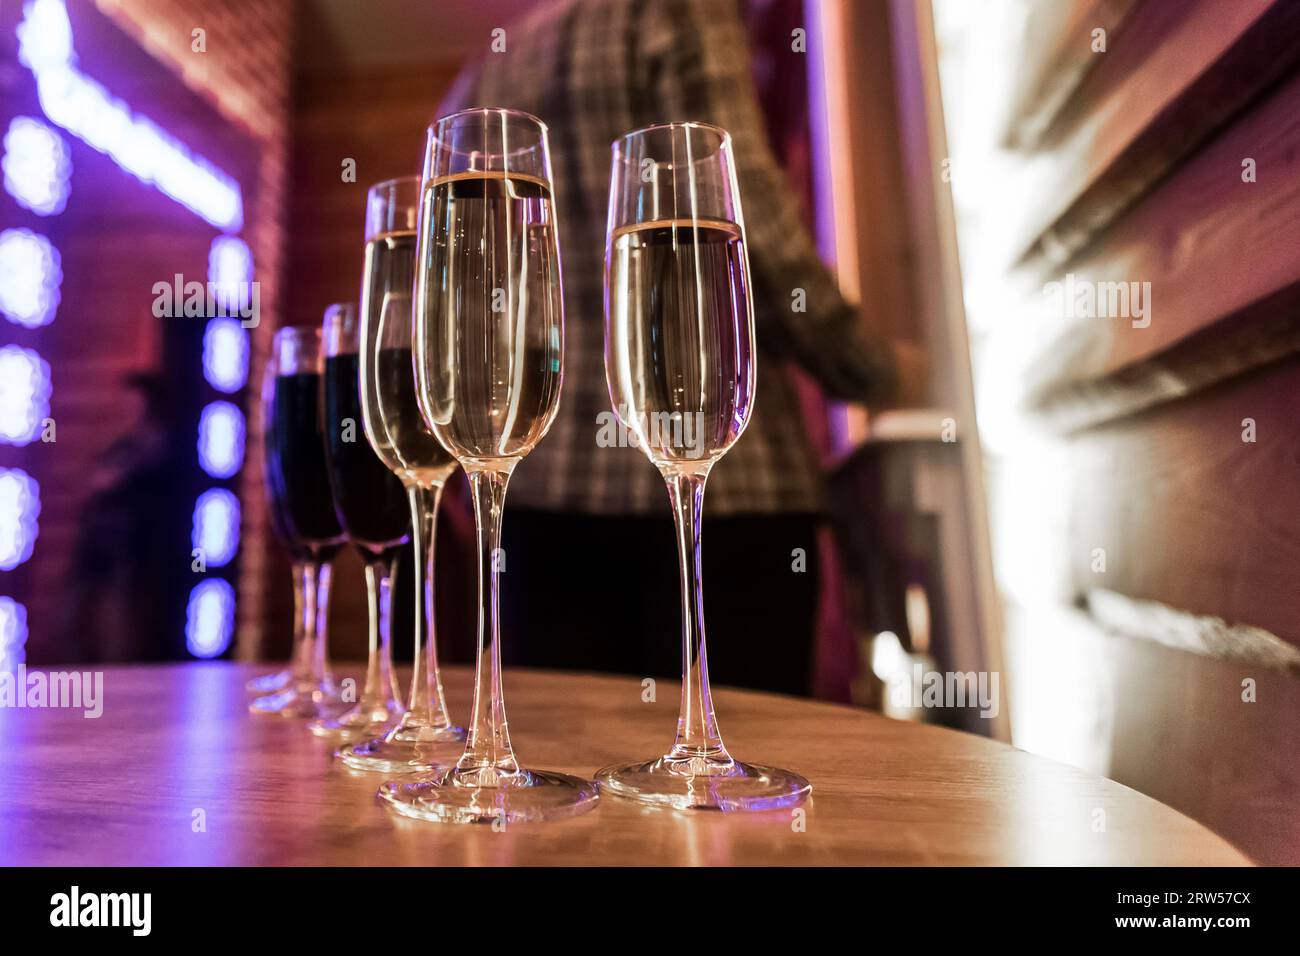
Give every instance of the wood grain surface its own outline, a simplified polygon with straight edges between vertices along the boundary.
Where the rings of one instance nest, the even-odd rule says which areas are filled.
[[[243,683],[260,669],[222,663],[108,669],[104,675],[104,714],[88,720],[78,710],[0,710],[0,865],[391,865],[1244,864],[1247,860],[1220,838],[1173,810],[1114,782],[973,735],[894,721],[844,706],[725,689],[716,694],[721,726],[736,756],[800,770],[815,786],[801,829],[791,811],[744,815],[674,813],[607,798],[584,817],[503,830],[397,820],[373,798],[382,776],[346,772],[332,762],[329,747],[288,720],[247,715]],[[589,775],[606,763],[660,753],[674,731],[677,685],[660,681],[654,703],[643,702],[640,679],[516,671],[506,673],[507,699],[515,745],[525,764]],[[471,688],[468,670],[448,667],[445,678],[454,715],[464,717]],[[196,810],[203,810],[205,832],[195,832]]]

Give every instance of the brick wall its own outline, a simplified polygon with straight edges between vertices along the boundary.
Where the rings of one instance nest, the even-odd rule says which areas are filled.
[[[458,65],[444,62],[358,70],[345,68],[329,37],[314,34],[306,22],[297,30],[299,49],[293,111],[290,161],[292,172],[288,201],[293,231],[286,250],[286,287],[294,291],[285,304],[283,322],[294,324],[318,324],[328,303],[360,298],[365,197],[369,184],[397,176],[419,174],[425,130]],[[437,594],[440,650],[448,660],[470,658],[475,595],[472,578],[472,552],[465,554],[473,524],[447,521],[454,509],[464,510],[464,489],[458,476],[440,524]],[[338,660],[366,658],[366,605],[362,564],[347,548],[336,563],[331,612],[331,655]],[[289,629],[289,605],[280,588],[268,603],[268,653],[274,656]],[[394,611],[394,649],[401,655],[410,640],[403,610]],[[341,164],[345,158],[356,161],[356,181],[344,181]],[[405,600],[410,581],[402,578],[398,592]]]
[[[185,85],[216,106],[223,116],[246,129],[260,144],[253,205],[245,212],[250,225],[245,237],[253,253],[261,298],[262,322],[252,335],[251,394],[255,396],[273,332],[280,323],[280,293],[286,225],[286,189],[291,97],[291,62],[294,20],[292,0],[234,0],[217,4],[202,0],[96,0],[96,6],[137,39],[150,54],[175,70]],[[279,559],[271,550],[262,486],[261,429],[254,403],[248,416],[247,454],[242,483],[242,551],[239,587],[237,648],[239,658],[253,658],[262,642],[268,589],[278,581]],[[205,30],[206,53],[191,49],[194,29]]]

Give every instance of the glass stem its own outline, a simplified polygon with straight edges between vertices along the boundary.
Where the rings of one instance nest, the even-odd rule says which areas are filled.
[[[707,469],[699,473],[665,474],[673,509],[678,540],[682,617],[683,669],[680,710],[675,743],[667,756],[669,761],[705,759],[712,763],[731,761],[717,727],[708,674],[702,587],[701,524],[704,491],[708,473]]]
[[[432,485],[410,484],[407,489],[412,515],[413,543],[413,558],[416,575],[414,605],[415,630],[414,639],[414,657],[408,710],[413,718],[422,720],[434,727],[450,726],[439,669],[435,625],[434,580],[437,515],[444,485],[440,481]]]
[[[502,510],[511,468],[499,471],[478,470],[468,471],[475,510],[479,556],[478,577],[480,596],[478,624],[478,650],[472,716],[465,750],[456,767],[457,782],[486,787],[501,786],[501,776],[516,774],[519,769],[510,741],[502,688],[499,636],[498,587],[502,555],[500,544]]]
[[[306,616],[313,597],[307,593],[307,575],[310,564],[302,559],[296,559],[291,566],[294,596],[293,642],[290,663],[292,679],[292,685],[299,686],[310,683],[312,676],[312,648],[311,643],[312,631]]]
[[[323,688],[333,683],[328,654],[328,621],[332,576],[332,561],[314,561],[310,566],[311,579],[304,584],[304,592],[309,603],[304,616],[304,621],[309,631],[313,647],[312,680],[317,687]]]
[[[397,701],[400,697],[392,665],[391,640],[391,582],[394,560],[386,555],[368,560],[365,567],[368,601],[369,623],[369,648],[366,680],[359,704],[366,708],[384,708],[388,701]]]

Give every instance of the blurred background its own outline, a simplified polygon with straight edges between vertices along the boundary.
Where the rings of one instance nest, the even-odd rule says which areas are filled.
[[[1282,0],[866,0],[717,1],[744,24],[750,75],[769,146],[809,236],[869,335],[894,359],[903,383],[887,399],[863,405],[834,402],[795,363],[765,363],[763,372],[787,377],[827,492],[827,520],[809,547],[819,575],[810,694],[985,734],[1111,776],[1196,817],[1263,861],[1300,863],[1300,588],[1300,459],[1295,401],[1300,389],[1300,174],[1300,5]],[[490,56],[499,30],[508,46],[545,4],[519,0],[243,0],[215,6],[190,0],[7,0],[0,15],[0,109],[5,187],[0,208],[0,578],[0,666],[222,658],[281,661],[288,655],[292,611],[288,564],[268,529],[256,394],[272,334],[282,324],[318,324],[326,304],[358,297],[365,188],[419,170],[424,131],[465,65]],[[447,661],[471,659],[475,605],[468,498],[458,475],[443,507],[437,589],[439,642]],[[261,321],[156,315],[157,284],[178,275],[212,280],[236,301],[240,281],[257,281]],[[338,661],[365,657],[361,563],[348,552],[335,572],[331,652]],[[997,675],[995,708],[921,706],[920,676],[931,671]],[[409,609],[397,602],[397,655],[409,647]],[[780,635],[758,635],[753,654],[780,654]]]

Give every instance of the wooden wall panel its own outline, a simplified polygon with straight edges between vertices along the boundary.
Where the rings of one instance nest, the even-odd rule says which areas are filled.
[[[1300,393],[1300,362],[1287,361],[1139,415],[1111,422],[1079,434],[1069,443],[1070,553],[1076,594],[1100,586],[1134,597],[1265,629],[1300,647],[1300,512],[1300,422],[1295,404]],[[1094,548],[1105,548],[1105,572],[1094,572]]]
[[[1058,18],[1028,17],[1021,30],[944,29],[946,0],[935,0],[942,44],[951,52],[943,103],[959,129],[1003,121],[1000,141],[954,140],[954,186],[981,430],[984,434],[996,571],[1004,598],[1013,743],[1111,775],[1199,818],[1266,863],[1300,861],[1300,776],[1300,593],[1293,578],[1300,551],[1300,244],[1300,6],[1276,0],[1141,0],[1122,9],[1080,0],[1059,5]],[[1150,283],[1147,315],[1064,317],[1048,293],[1067,278],[1098,293],[1101,283]],[[962,80],[1025,59],[1035,66],[988,101],[962,96]],[[1108,15],[1119,25],[1087,65],[1077,45]],[[1254,680],[1254,700],[1242,700],[1245,679]],[[1050,89],[1055,68],[1072,80]]]
[[[1285,0],[1242,0],[1229,4],[1208,0],[1158,1],[1133,4],[1107,32],[1105,52],[1095,51],[1092,30],[1105,29],[1117,16],[1100,2],[1082,18],[1085,28],[1070,35],[1070,46],[1060,49],[1055,72],[1072,73],[1071,60],[1085,57],[1089,70],[1049,120],[1039,138],[1019,146],[1036,150],[1039,161],[1029,164],[1023,187],[1030,200],[1014,213],[1019,235],[1028,245],[1027,260],[1057,265],[1084,246],[1166,173],[1272,83],[1285,76],[1300,54],[1288,41],[1300,12]]]
[[[1294,241],[1296,223],[1300,220],[1300,74],[1257,105],[1172,174],[1084,252],[1050,273],[1033,275],[1021,289],[1027,300],[1024,319],[1041,329],[1029,390],[1058,395],[1072,386],[1158,355],[1197,332],[1231,318],[1300,281],[1300,242]],[[1055,319],[1046,314],[1053,306],[1042,292],[1045,281],[1065,282],[1068,274],[1078,282],[1150,283],[1150,314],[1133,320],[1110,318]],[[1257,180],[1243,181],[1242,160],[1255,160]],[[1287,311],[1284,302],[1269,314],[1252,316],[1252,321],[1270,320]],[[1300,349],[1300,337],[1288,344]]]

